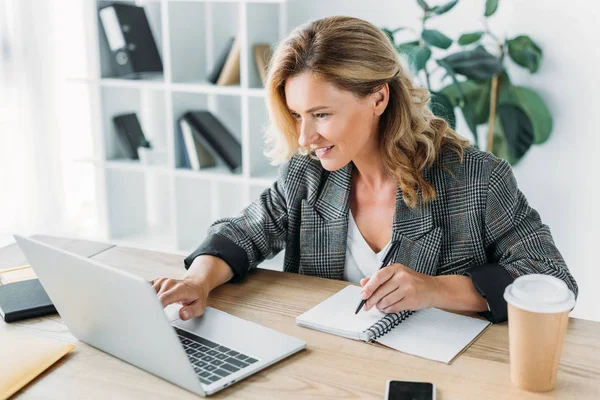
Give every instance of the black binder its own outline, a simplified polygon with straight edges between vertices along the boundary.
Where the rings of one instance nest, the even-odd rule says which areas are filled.
[[[240,168],[242,163],[242,152],[240,143],[237,140],[221,122],[209,111],[204,110],[202,111],[190,111],[184,114],[183,118],[192,126],[194,135],[200,134],[208,144],[225,162],[233,173]]]
[[[138,149],[142,144],[148,143],[144,135],[136,113],[129,113],[127,114],[118,115],[113,117],[113,122],[117,131],[117,135],[129,158],[139,160]]]
[[[147,19],[144,8],[127,4],[117,3],[99,9],[100,22],[103,27],[112,55],[112,62],[120,77],[139,77],[140,73],[157,72],[163,72],[162,62]]]
[[[39,317],[57,313],[57,311],[38,279],[32,279],[3,285],[0,285],[0,316],[8,323],[28,318]]]

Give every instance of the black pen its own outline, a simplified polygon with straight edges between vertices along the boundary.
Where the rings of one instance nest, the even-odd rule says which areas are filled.
[[[392,255],[393,255],[396,243],[392,242],[387,252],[382,261],[382,263],[379,269],[381,269],[385,267],[390,263]],[[365,304],[366,303],[366,299],[362,299],[355,312],[355,316],[360,311]]]

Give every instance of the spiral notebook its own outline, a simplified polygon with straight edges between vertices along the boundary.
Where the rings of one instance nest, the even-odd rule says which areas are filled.
[[[416,311],[405,311],[389,314],[382,313],[375,308],[354,314],[356,308],[360,300],[361,287],[350,285],[340,291],[296,318],[297,325],[365,342],[376,342],[399,351],[420,357],[446,363],[450,363],[482,334],[490,324],[490,322],[433,308]]]

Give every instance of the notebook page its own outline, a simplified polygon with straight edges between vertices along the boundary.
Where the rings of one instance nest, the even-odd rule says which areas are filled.
[[[366,312],[364,310],[355,315],[355,311],[361,299],[359,294],[361,290],[361,287],[350,285],[343,289],[296,318],[296,323],[299,325],[339,335],[356,339],[361,339],[361,333],[380,320],[385,314],[374,308]]]
[[[409,354],[433,360],[449,363],[483,331],[491,322],[485,321],[432,308],[418,311],[393,330],[377,340],[381,344]]]

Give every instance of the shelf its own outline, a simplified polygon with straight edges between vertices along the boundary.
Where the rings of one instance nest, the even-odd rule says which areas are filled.
[[[187,249],[198,245],[205,237],[208,228],[214,220],[214,212],[213,184],[210,182],[197,180],[182,176],[176,176],[174,183],[174,193],[177,206],[174,210],[174,218],[176,229],[176,244],[179,249]]]
[[[253,177],[249,178],[249,180],[250,184],[255,185],[261,186],[268,187],[272,186],[277,180],[277,176],[273,175],[266,175],[263,177]]]
[[[99,214],[106,223],[106,234],[111,241],[121,245],[187,255],[197,247],[205,237],[209,226],[218,218],[236,215],[277,179],[277,168],[270,166],[264,154],[264,127],[268,119],[265,103],[266,92],[255,65],[252,45],[257,42],[275,44],[286,34],[287,12],[286,0],[135,0],[127,3],[143,6],[163,63],[164,72],[147,74],[138,79],[119,78],[116,72],[106,38],[97,14],[97,8],[110,4],[110,0],[93,0],[85,25],[97,27],[95,36],[89,36],[90,59],[96,67],[90,69],[91,77],[68,79],[74,83],[83,83],[91,93],[93,149],[90,154],[82,153],[78,162],[92,166],[99,172],[97,181]],[[182,168],[182,146],[178,120],[186,111],[208,110],[218,118],[241,144],[243,165],[240,172],[233,173],[219,158],[216,167],[196,171]],[[145,135],[161,158],[152,163],[129,159],[113,124],[113,116],[133,112],[137,115]],[[219,55],[232,36],[238,36],[241,45],[240,66],[240,85],[218,86],[206,81]],[[278,258],[265,264],[280,269],[284,260]]]
[[[271,48],[283,37],[283,26],[279,20],[280,8],[279,4],[274,2],[254,2],[247,5],[247,32],[246,51],[248,55],[246,59],[246,69],[248,73],[248,88],[262,89],[263,85],[255,60],[253,45],[257,43],[269,44]],[[279,23],[272,23],[277,20]]]
[[[232,173],[225,167],[214,167],[212,168],[208,168],[204,170],[195,171],[190,169],[180,168],[175,169],[174,174],[176,176],[197,179],[212,181],[240,183],[246,180],[241,174],[237,173]]]
[[[162,74],[153,78],[135,79],[113,78],[103,78],[97,81],[101,86],[106,87],[140,88],[165,89],[165,84],[163,75]]]
[[[73,162],[85,164],[91,164],[91,165],[99,167],[103,165],[103,161],[99,159],[87,158],[76,158],[72,160],[74,161]]]
[[[142,164],[139,160],[125,159],[121,159],[119,160],[109,160],[105,162],[106,168],[110,169],[126,171],[139,171],[143,172],[148,170],[157,172],[168,173],[168,168],[164,165],[156,165]]]
[[[266,89],[264,88],[251,88],[253,89],[248,89],[244,92],[247,96],[254,97],[266,97]]]
[[[242,95],[243,91],[239,85],[231,86],[221,86],[213,85],[207,81],[201,82],[172,83],[170,86],[172,92],[177,92],[200,93],[208,94],[231,95]]]

